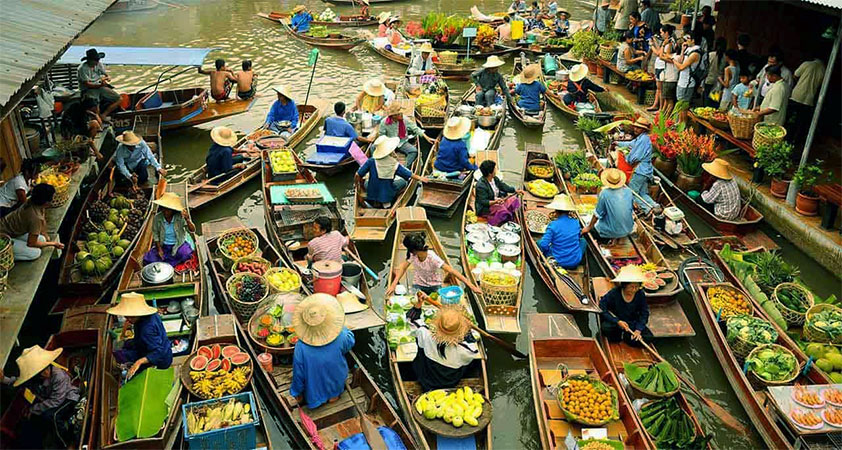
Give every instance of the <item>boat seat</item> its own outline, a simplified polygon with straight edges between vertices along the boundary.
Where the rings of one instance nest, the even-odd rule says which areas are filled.
[[[160,92],[156,91],[148,95],[140,101],[138,107],[135,109],[151,109],[158,108],[162,106],[164,102]]]

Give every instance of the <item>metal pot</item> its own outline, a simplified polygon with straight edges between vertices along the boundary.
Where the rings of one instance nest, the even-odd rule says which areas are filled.
[[[174,277],[174,267],[165,262],[155,262],[144,267],[141,272],[141,278],[144,283],[152,285],[157,285],[169,282]]]
[[[466,233],[481,232],[487,233],[490,226],[484,223],[474,223],[472,224],[466,224],[465,229]]]
[[[498,247],[497,251],[501,258],[501,262],[505,263],[510,261],[515,262],[519,259],[521,252],[519,245],[503,244]]]
[[[513,233],[520,234],[521,230],[521,226],[518,224],[514,222],[506,222],[506,223],[501,226],[501,227],[504,231],[508,231]]]
[[[456,110],[457,115],[462,116],[469,116],[473,114],[475,110],[475,108],[469,105],[460,105]]]
[[[510,231],[502,231],[496,235],[496,240],[498,243],[512,245],[516,245],[520,243],[520,236],[518,233],[514,233]]]
[[[466,238],[470,244],[486,243],[490,243],[491,238],[487,232],[475,231],[468,234]]]
[[[478,242],[471,245],[477,259],[481,260],[485,260],[490,258],[495,250],[495,246],[489,242]]]
[[[498,120],[497,115],[476,115],[477,124],[481,127],[486,128],[490,128],[495,126]]]
[[[372,115],[368,113],[363,113],[361,119],[362,126],[365,130],[366,129],[372,128],[373,124]]]

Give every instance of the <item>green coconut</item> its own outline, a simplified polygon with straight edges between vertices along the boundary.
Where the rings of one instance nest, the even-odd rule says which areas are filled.
[[[123,248],[124,250],[128,248],[131,244],[131,243],[129,240],[125,239],[120,239],[117,243],[117,245]]]
[[[95,262],[91,259],[86,259],[81,265],[81,269],[82,273],[86,275],[90,275],[93,274],[96,268]]]
[[[81,251],[76,254],[75,260],[78,262],[83,261],[87,259],[91,256],[89,252],[85,251]]]
[[[112,254],[117,258],[121,257],[124,253],[125,251],[122,247],[118,246],[114,246],[112,250]]]

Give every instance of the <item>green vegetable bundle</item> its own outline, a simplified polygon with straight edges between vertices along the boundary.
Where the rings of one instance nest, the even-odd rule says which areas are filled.
[[[781,312],[773,301],[763,291],[755,280],[755,264],[744,260],[746,255],[752,255],[733,251],[727,243],[719,252],[719,255],[726,263],[743,285],[750,296],[756,300],[772,320],[783,330],[787,330],[788,324]]]
[[[727,322],[727,334],[726,338],[731,345],[738,339],[751,344],[757,345],[773,343],[777,340],[778,334],[772,325],[767,321],[757,317],[744,315],[730,317]]]
[[[602,186],[601,179],[596,174],[590,173],[581,173],[572,179],[572,184],[577,187],[588,190],[595,189]]]
[[[624,363],[624,372],[630,383],[634,388],[649,396],[658,397],[666,397],[674,395],[679,389],[679,381],[671,365],[666,361],[645,367],[634,364]]]
[[[670,398],[647,403],[640,409],[639,416],[646,430],[655,441],[659,448],[684,449],[703,449],[711,438],[697,435],[695,427],[689,415],[680,408],[675,398]]]
[[[798,361],[791,351],[777,344],[766,344],[755,348],[749,355],[746,361],[748,366],[748,370],[754,374],[762,381],[766,384],[772,384],[776,385],[785,384],[791,381],[798,375],[799,367]]]
[[[806,313],[811,303],[808,298],[808,292],[797,284],[787,283],[776,288],[774,292],[774,296],[777,300],[780,303],[787,308],[799,313]]]

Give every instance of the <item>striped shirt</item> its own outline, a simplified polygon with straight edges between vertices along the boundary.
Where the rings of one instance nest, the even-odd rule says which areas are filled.
[[[434,252],[430,250],[427,253],[427,258],[423,261],[419,260],[415,255],[410,256],[409,261],[412,265],[414,272],[413,284],[425,287],[432,287],[441,286],[443,282],[442,275],[440,269],[444,265],[444,261]]]
[[[342,261],[342,249],[348,245],[348,238],[344,236],[338,231],[334,230],[321,236],[313,238],[308,245],[308,252],[313,262],[324,260],[338,261]]]
[[[734,179],[728,180],[719,179],[712,185],[710,190],[701,193],[701,197],[704,202],[714,204],[714,214],[718,217],[725,220],[733,220],[737,218],[740,211],[741,199],[738,185]]]

